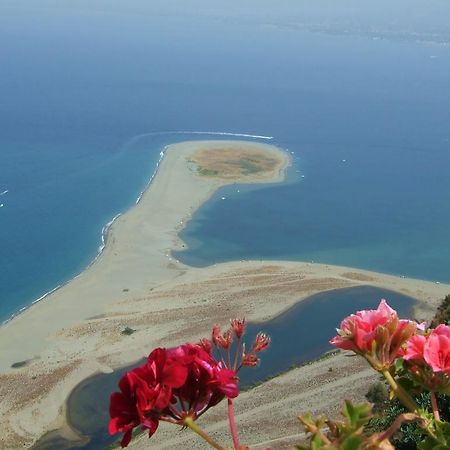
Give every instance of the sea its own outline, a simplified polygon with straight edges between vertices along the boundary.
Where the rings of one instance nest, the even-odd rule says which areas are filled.
[[[190,249],[176,255],[184,262],[198,267],[235,259],[284,259],[344,265],[440,282],[450,282],[450,47],[449,2],[436,0],[362,2],[358,0],[270,1],[148,0],[0,0],[0,321],[5,321],[88,267],[101,251],[107,226],[115,217],[132,207],[151,179],[166,145],[183,140],[236,138],[276,144],[288,152],[292,159],[285,184],[225,187],[202,206],[181,234]]]

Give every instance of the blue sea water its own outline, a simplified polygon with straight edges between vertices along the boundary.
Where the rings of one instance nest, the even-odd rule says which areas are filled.
[[[195,266],[231,259],[267,258],[321,261],[450,282],[450,176],[450,89],[450,29],[446,21],[450,7],[443,1],[383,2],[362,7],[356,0],[303,2],[287,1],[280,5],[265,1],[215,3],[203,0],[188,2],[97,0],[79,2],[40,0],[34,2],[2,0],[0,12],[0,194],[0,231],[0,321],[83,270],[98,253],[103,228],[114,216],[132,206],[154,170],[160,151],[171,142],[201,135],[180,135],[169,131],[218,131],[273,136],[273,142],[293,152],[294,166],[285,185],[226,191],[226,202],[217,195],[200,210],[183,234],[191,249],[180,257]]]

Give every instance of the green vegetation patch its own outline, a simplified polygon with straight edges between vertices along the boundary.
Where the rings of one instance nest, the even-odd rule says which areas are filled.
[[[431,327],[435,327],[442,323],[445,324],[450,324],[450,294],[444,298],[439,306],[431,323]]]
[[[264,170],[264,168],[259,164],[261,163],[256,162],[249,158],[242,158],[240,161],[240,166],[244,175],[247,175],[260,172]]]
[[[217,176],[219,172],[216,170],[209,169],[204,167],[198,167],[198,173],[203,176]]]
[[[131,335],[136,332],[136,330],[131,328],[127,326],[127,327],[124,328],[121,332],[122,335]]]
[[[16,362],[11,365],[11,368],[15,369],[23,367],[27,365],[29,361],[30,360],[24,360],[22,361]]]

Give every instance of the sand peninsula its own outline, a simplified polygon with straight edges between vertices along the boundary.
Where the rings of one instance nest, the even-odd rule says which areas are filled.
[[[189,267],[172,258],[171,251],[185,247],[178,234],[195,211],[221,186],[232,183],[266,183],[282,181],[290,161],[287,153],[271,145],[241,141],[192,141],[172,145],[167,148],[157,174],[137,205],[116,220],[109,231],[106,245],[102,253],[90,267],[76,278],[0,328],[0,449],[29,448],[41,436],[51,430],[58,430],[69,439],[77,437],[65,425],[65,400],[77,384],[94,373],[108,372],[137,360],[157,346],[168,346],[205,336],[213,323],[227,324],[229,317],[246,317],[250,320],[268,320],[310,295],[335,288],[369,285],[394,290],[418,299],[415,315],[420,318],[430,317],[439,300],[450,292],[450,286],[343,267],[296,262],[244,261],[226,263],[204,268]],[[334,358],[292,371],[240,396],[237,403],[238,420],[245,423],[242,440],[254,447],[270,445],[274,448],[287,448],[302,435],[295,418],[301,409],[337,413],[339,399],[346,395],[361,396],[373,376],[362,363],[338,354]],[[175,435],[161,427],[160,436],[152,441],[152,448],[204,448],[203,444],[184,433]],[[212,411],[205,421],[211,423],[211,430],[220,435],[226,427],[220,412]],[[148,442],[137,440],[131,448],[147,448]],[[269,412],[274,410],[282,411],[274,421]],[[126,326],[136,331],[131,335],[122,334]],[[332,373],[327,370],[332,363],[334,369]]]

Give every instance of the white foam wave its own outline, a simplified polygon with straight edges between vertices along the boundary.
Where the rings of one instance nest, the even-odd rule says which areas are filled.
[[[9,191],[10,190],[5,190],[2,192],[0,192],[0,196],[2,196],[8,193]]]
[[[142,197],[152,182],[154,178],[158,172],[160,167],[160,165],[165,155],[165,153],[167,146],[166,146],[163,151],[160,152],[160,157],[157,162],[156,165],[155,169],[143,191],[141,191],[137,198],[135,202],[135,204],[137,204],[141,201]]]
[[[116,219],[122,215],[122,213],[120,213],[115,216],[102,228],[101,239],[102,242],[99,248],[99,252],[95,259],[94,260],[90,265],[96,260],[101,252],[102,252],[106,245],[107,236],[110,228],[113,223],[114,223]]]
[[[214,132],[200,131],[183,131],[179,132],[174,132],[174,134],[184,134],[205,135],[216,135],[227,136],[244,137],[260,139],[271,140],[273,139],[273,136],[256,135],[250,134],[240,133],[224,132],[220,132],[212,131]]]
[[[274,139],[274,136],[269,136],[252,134],[242,133],[237,133],[222,131],[208,131],[186,130],[180,130],[176,131],[161,131],[145,133],[139,135],[134,137],[130,142],[132,142],[143,137],[148,136],[178,135],[203,135],[220,136],[241,137],[257,139],[270,140]]]
[[[1,323],[1,325],[3,325],[9,322],[16,317],[31,307],[32,305],[37,303],[45,298],[60,288],[63,285],[58,285],[58,286],[47,292],[37,299],[32,302],[31,304],[20,308],[18,312],[13,314],[8,318]]]

